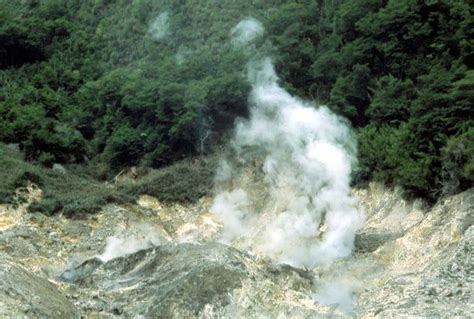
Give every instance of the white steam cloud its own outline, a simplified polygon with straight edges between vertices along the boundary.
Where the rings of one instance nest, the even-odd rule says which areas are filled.
[[[169,23],[169,13],[166,11],[158,15],[151,23],[149,27],[148,32],[152,38],[156,41],[160,41],[164,39],[168,36],[170,32]]]
[[[175,60],[178,65],[182,65],[184,63],[192,56],[193,52],[191,49],[187,48],[184,46],[180,46],[178,49],[177,53],[175,55]]]
[[[246,245],[255,252],[264,254],[278,261],[301,267],[312,267],[319,263],[350,255],[352,251],[355,232],[363,225],[363,213],[356,209],[356,201],[350,194],[351,190],[349,185],[352,166],[356,160],[356,146],[353,136],[344,121],[325,107],[306,102],[292,96],[280,86],[271,59],[265,58],[249,63],[248,78],[252,86],[250,116],[248,120],[242,121],[235,127],[235,135],[232,141],[233,150],[241,162],[236,165],[229,161],[222,164],[220,179],[231,186],[216,196],[211,211],[224,221],[223,241]],[[262,171],[265,196],[257,198],[251,194],[256,192],[239,181],[243,179],[236,166],[255,166],[261,157],[262,163],[257,165]],[[233,28],[234,41],[247,44],[264,31],[257,20],[246,19]],[[251,156],[256,148],[257,156]]]
[[[233,28],[231,32],[232,40],[233,44],[237,46],[241,46],[246,45],[252,42],[264,33],[264,29],[262,24],[257,20],[253,18],[248,18],[241,21]]]
[[[161,230],[146,224],[138,224],[131,227],[129,231],[122,231],[118,235],[107,238],[106,245],[102,254],[95,256],[103,262],[107,262],[113,259],[132,254],[138,251],[160,245],[169,241],[168,235]]]
[[[97,256],[102,262],[107,262],[113,259],[135,253],[140,250],[146,249],[158,244],[159,243],[154,243],[154,244],[150,241],[146,241],[141,238],[122,238],[113,236],[108,238],[103,254]]]
[[[319,293],[313,296],[314,300],[324,305],[335,305],[341,310],[347,313],[351,313],[354,309],[355,297],[354,292],[354,287],[352,287],[351,283],[335,281],[327,284],[319,288]]]

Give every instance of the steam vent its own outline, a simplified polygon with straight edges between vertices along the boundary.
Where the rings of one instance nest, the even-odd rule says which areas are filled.
[[[175,1],[37,0],[15,1],[0,0],[0,318],[376,318],[474,318],[474,134],[473,9],[468,1],[363,1],[223,0]]]

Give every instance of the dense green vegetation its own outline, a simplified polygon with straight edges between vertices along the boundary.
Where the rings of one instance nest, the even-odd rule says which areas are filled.
[[[139,195],[145,194],[153,196],[163,202],[195,202],[212,191],[216,159],[212,157],[203,157],[183,160],[158,170],[152,169],[147,172],[146,176],[136,182],[128,178],[110,183],[103,183],[98,181],[97,168],[84,165],[67,165],[67,170],[63,167],[46,168],[25,161],[21,152],[10,146],[0,144],[0,203],[21,204],[25,199],[26,192],[22,191],[29,183],[33,183],[41,189],[42,197],[40,201],[34,202],[27,207],[30,212],[40,212],[46,214],[53,214],[61,212],[67,217],[78,217],[97,212],[105,205],[110,203],[125,204],[136,200]]]
[[[213,188],[215,169],[216,171],[216,162],[215,158],[209,157],[203,157],[194,159],[187,159],[157,170],[152,171],[136,183],[132,184],[131,183],[122,185],[120,189],[125,193],[136,196],[144,194],[152,196],[161,201],[168,202],[195,202],[202,198],[204,195],[208,195]]]
[[[27,160],[50,168],[54,162],[92,167],[96,178],[107,178],[124,167],[135,165],[158,168],[190,156],[213,153],[224,140],[236,117],[247,116],[247,96],[250,88],[245,75],[246,56],[232,48],[229,35],[231,28],[244,17],[252,16],[262,21],[266,29],[266,39],[261,48],[273,56],[283,83],[290,92],[327,104],[336,112],[348,118],[358,132],[360,166],[354,177],[357,183],[373,179],[401,185],[409,191],[432,199],[471,187],[474,179],[474,95],[473,10],[468,1],[363,0],[359,1],[293,0],[256,0],[242,1],[220,0],[159,1],[149,0],[34,0],[18,1],[0,0],[0,142],[19,144]],[[161,35],[152,33],[157,18],[168,27]],[[17,173],[5,173],[11,185]]]
[[[7,146],[0,145],[0,166],[2,169],[0,172],[0,202],[5,202],[15,204],[21,203],[24,199],[25,193],[15,194],[15,189],[26,187],[29,181],[40,187],[43,193],[41,201],[35,202],[28,206],[28,210],[34,212],[41,212],[47,214],[62,212],[67,216],[78,216],[99,211],[101,207],[108,203],[125,203],[133,200],[135,198],[121,191],[114,187],[108,186],[95,180],[86,174],[68,172],[66,176],[64,171],[40,167],[24,161],[23,156],[19,151]]]
[[[474,64],[474,30],[473,7],[466,1],[392,1],[364,0],[360,1],[340,1],[338,6],[325,2],[305,1],[283,5],[268,27],[273,40],[283,53],[277,60],[287,86],[301,95],[314,97],[349,119],[358,131],[360,166],[356,177],[357,181],[374,179],[401,185],[415,194],[434,199],[443,193],[449,194],[471,187],[474,179],[474,74],[472,68]]]

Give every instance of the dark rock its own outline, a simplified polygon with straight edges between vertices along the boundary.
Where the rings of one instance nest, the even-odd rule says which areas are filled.
[[[378,248],[387,242],[394,240],[398,238],[403,234],[396,232],[385,231],[377,229],[372,229],[368,228],[362,230],[357,233],[354,242],[354,247],[355,253],[369,253],[374,252]]]

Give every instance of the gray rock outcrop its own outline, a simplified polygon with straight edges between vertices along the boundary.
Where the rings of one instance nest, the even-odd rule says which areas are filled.
[[[51,283],[47,280],[39,277],[27,271],[5,255],[0,253],[0,318],[80,318],[79,313],[73,304]]]
[[[245,281],[252,281],[255,286],[257,281],[267,279],[274,281],[276,288],[278,279],[284,277],[286,281],[300,287],[291,287],[295,289],[302,288],[309,289],[309,278],[305,278],[304,271],[300,271],[289,266],[281,267],[271,266],[265,263],[258,263],[249,256],[232,247],[216,243],[193,244],[185,243],[182,244],[168,244],[142,250],[132,254],[104,262],[96,258],[88,260],[64,272],[60,278],[81,288],[84,293],[80,298],[79,304],[98,313],[119,314],[126,317],[141,316],[148,318],[190,318],[199,316],[210,309],[220,311],[231,305],[233,291],[241,288]],[[235,314],[235,310],[227,309]]]
[[[121,314],[128,316],[142,315],[149,318],[190,317],[197,316],[207,303],[222,306],[229,304],[229,292],[241,285],[241,280],[248,275],[245,264],[246,256],[235,249],[218,244],[195,245],[191,244],[181,244],[179,245],[164,245],[153,248],[142,250],[128,256],[120,257],[104,263],[97,259],[88,260],[78,266],[63,273],[62,277],[65,281],[76,283],[81,287],[100,292],[103,305],[98,305],[97,310]],[[104,305],[110,309],[102,309]]]
[[[358,313],[361,318],[470,318],[474,316],[473,292],[474,288],[474,227],[474,189],[442,200],[428,210],[419,202],[405,201],[398,191],[388,191],[377,184],[368,189],[361,190],[358,194],[367,209],[368,220],[359,239],[359,246],[370,246],[361,257],[372,261],[379,266],[379,271],[364,279],[366,287],[358,298]],[[370,238],[378,238],[375,242]]]
[[[378,184],[372,184],[367,188],[353,191],[366,211],[367,221],[356,237],[354,255],[311,269],[298,269],[285,265],[278,265],[268,258],[217,243],[222,223],[208,213],[211,201],[205,198],[196,205],[166,204],[145,196],[134,205],[123,207],[109,205],[97,214],[84,219],[71,220],[61,216],[31,215],[24,208],[0,207],[0,317],[41,318],[73,318],[79,316],[87,318],[138,317],[195,318],[468,318],[473,317],[474,265],[473,254],[474,232],[474,189],[443,199],[431,207],[420,201],[405,200],[400,190],[390,190]]]

